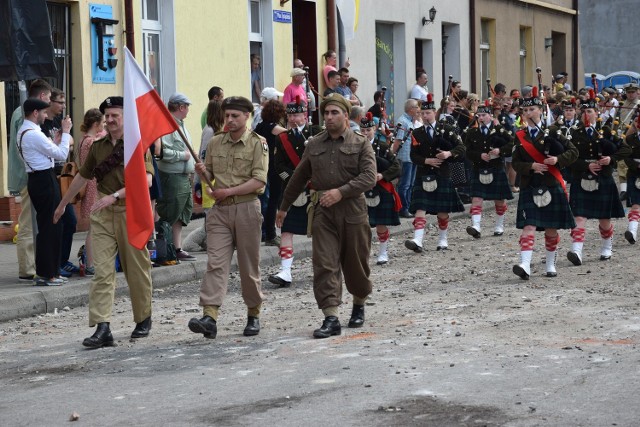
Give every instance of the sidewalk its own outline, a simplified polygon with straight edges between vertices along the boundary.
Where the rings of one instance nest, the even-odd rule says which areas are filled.
[[[57,287],[36,287],[30,282],[22,282],[18,280],[17,258],[15,245],[10,242],[0,243],[0,322],[60,310],[65,307],[75,307],[87,304],[91,277],[72,276],[67,284]],[[177,265],[152,268],[153,288],[161,288],[181,283],[202,279],[206,266],[207,257],[206,252],[189,252],[198,259],[194,262],[184,262]],[[311,256],[311,240],[305,236],[294,236],[295,259],[301,259]],[[261,245],[261,267],[279,265],[278,248]],[[401,226],[390,227],[391,235],[398,235],[413,230],[412,219],[401,219]],[[77,264],[76,254],[84,242],[86,233],[80,232],[74,235],[71,261]],[[123,273],[117,273],[116,296],[128,295],[128,289]],[[200,218],[193,221],[183,229],[183,238],[203,223],[204,219]],[[465,205],[465,212],[451,214],[452,219],[468,217],[469,205]],[[235,253],[232,261],[231,272],[237,271],[237,261]],[[484,209],[491,209],[493,202],[484,202]],[[264,285],[268,286],[267,277],[263,274],[262,279]],[[517,197],[508,203],[514,207],[517,202]],[[428,216],[429,223],[433,222],[433,216]]]

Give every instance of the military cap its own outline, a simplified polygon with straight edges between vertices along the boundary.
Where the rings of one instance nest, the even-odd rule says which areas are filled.
[[[254,109],[252,102],[248,99],[244,97],[238,96],[232,96],[224,99],[221,106],[223,110],[231,109],[251,113]]]
[[[371,112],[367,112],[365,117],[362,118],[360,122],[360,128],[371,128],[376,126],[377,125]]]
[[[640,88],[640,86],[636,83],[632,82],[624,85],[624,90],[626,91],[633,90],[638,91]]]
[[[575,109],[577,105],[577,101],[575,97],[570,97],[572,98],[567,98],[563,99],[561,103],[563,108],[563,109],[567,109],[574,108]]]
[[[531,106],[535,106],[542,107],[543,105],[542,101],[538,96],[538,88],[534,86],[531,91],[530,96],[524,98],[520,105],[522,108]]]
[[[33,111],[46,109],[51,105],[45,102],[38,98],[27,98],[23,104],[23,108],[25,116],[30,115]]]
[[[479,105],[476,112],[479,113],[493,114],[493,110],[489,100],[488,98],[487,100],[485,100],[484,104]]]
[[[593,89],[589,89],[589,98],[581,103],[580,108],[583,109],[598,109],[598,101],[595,95],[595,93]]]
[[[107,98],[101,103],[99,108],[100,112],[104,114],[106,108],[123,108],[123,97],[119,96],[113,96]]]
[[[427,100],[420,103],[420,109],[423,110],[430,110],[428,109],[436,110],[435,102],[433,100],[433,96],[431,93],[427,94]]]
[[[301,100],[300,96],[296,96],[296,97],[295,101],[286,105],[286,113],[288,114],[292,114],[303,113],[307,111],[306,105],[305,105],[304,101]]]
[[[320,110],[321,114],[324,114],[325,108],[329,105],[333,105],[337,106],[349,114],[351,111],[351,105],[349,101],[345,97],[338,93],[331,93],[323,99],[320,105]]]

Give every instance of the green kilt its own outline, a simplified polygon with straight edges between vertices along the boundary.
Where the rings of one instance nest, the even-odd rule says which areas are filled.
[[[509,185],[506,173],[501,167],[500,169],[489,169],[493,175],[493,181],[489,184],[482,184],[479,179],[479,171],[473,170],[471,178],[471,188],[470,197],[479,197],[485,200],[510,200],[514,198]]]
[[[563,229],[571,229],[577,227],[566,195],[558,183],[548,188],[552,198],[550,204],[542,208],[537,207],[533,200],[533,191],[531,185],[525,188],[521,188],[518,203],[518,207],[516,225],[517,229],[522,229],[526,226],[531,225],[536,226],[537,231],[542,231],[546,228]]]
[[[307,235],[307,223],[308,221],[307,208],[309,204],[309,200],[304,206],[300,207],[296,207],[292,205],[288,211],[283,223],[281,230],[284,234],[285,232],[290,233],[297,235]]]
[[[627,206],[631,206],[634,204],[640,204],[640,191],[635,184],[636,178],[640,179],[640,177],[632,176],[634,177],[628,177],[627,182]]]
[[[413,213],[419,210],[424,210],[426,213],[435,215],[441,213],[464,212],[464,206],[459,197],[457,192],[453,186],[451,179],[445,177],[437,176],[437,189],[432,192],[428,192],[423,189],[421,176],[417,176],[413,187],[411,203],[409,211]]]
[[[375,189],[379,191],[380,201],[378,205],[374,207],[368,206],[369,223],[372,228],[378,225],[386,225],[395,226],[400,224],[399,214],[394,210],[395,204],[393,195],[379,185],[376,185]]]
[[[570,205],[574,215],[591,219],[600,219],[625,218],[625,212],[619,197],[616,184],[612,176],[599,176],[599,189],[591,192],[586,191],[581,187],[580,180],[571,185],[570,192]]]

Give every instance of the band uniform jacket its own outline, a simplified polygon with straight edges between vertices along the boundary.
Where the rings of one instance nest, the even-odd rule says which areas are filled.
[[[637,130],[626,137],[626,143],[630,150],[630,154],[624,160],[628,168],[627,176],[629,180],[640,177],[640,136]]]
[[[381,174],[384,181],[390,182],[401,174],[401,166],[400,162],[390,150],[389,145],[378,138],[375,138],[372,145],[376,158],[376,165],[377,173]]]
[[[542,178],[540,183],[549,186],[553,186],[559,183],[549,171],[542,174],[535,173],[531,168],[534,162],[527,152],[521,144],[519,138],[515,137],[512,159],[512,166],[520,176],[521,181],[520,188],[526,188],[531,185],[531,181],[536,175]],[[564,152],[556,156],[558,161],[555,166],[560,170],[572,164],[578,158],[578,149],[566,138],[558,133],[559,129],[556,125],[549,126],[549,135],[564,146]],[[533,145],[535,149],[545,156],[545,137],[543,133],[539,131],[534,141],[532,140],[525,126],[524,135],[524,139]]]
[[[608,156],[612,159],[609,165],[604,165],[597,175],[606,176],[611,176],[616,167],[617,162],[622,160],[631,154],[631,150],[627,144],[623,140],[613,133],[611,129],[605,126],[602,130],[603,136],[595,133],[590,137],[583,123],[579,122],[578,124],[571,127],[570,133],[572,142],[578,150],[578,157],[575,162],[569,166],[575,179],[580,179],[583,173],[587,172],[590,163],[601,158],[603,156]]]
[[[474,171],[481,168],[504,169],[504,157],[510,157],[513,150],[514,138],[512,132],[508,131],[501,125],[490,125],[487,136],[482,133],[481,127],[471,128],[467,130],[464,142],[466,149],[466,156],[473,164]],[[487,162],[481,159],[481,154],[486,153],[498,147],[500,156]]]
[[[320,128],[313,126],[305,125],[301,133],[296,133],[293,129],[289,129],[286,133],[280,134],[276,141],[275,152],[275,157],[274,161],[276,172],[283,181],[285,186],[293,174],[295,167],[283,145],[282,139],[285,134],[293,149],[300,159],[302,159],[308,140],[312,136],[321,132]]]
[[[439,122],[435,122],[435,131],[433,137],[429,136],[427,125],[415,129],[412,135],[412,143],[410,155],[412,162],[418,166],[416,175],[416,181],[425,175],[437,175],[448,178],[450,177],[449,162],[461,160],[465,154],[465,147],[460,136],[456,134],[455,130],[452,126]],[[451,151],[451,157],[444,161],[439,168],[424,164],[427,158],[435,158],[440,151]]]

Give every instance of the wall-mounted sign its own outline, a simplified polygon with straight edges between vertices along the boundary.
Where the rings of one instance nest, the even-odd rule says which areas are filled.
[[[273,20],[274,22],[287,23],[292,23],[292,16],[291,12],[287,11],[277,10],[273,10]]]

